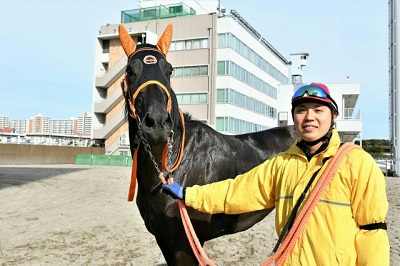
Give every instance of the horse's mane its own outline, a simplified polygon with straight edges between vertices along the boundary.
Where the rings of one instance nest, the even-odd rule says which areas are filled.
[[[188,112],[184,112],[184,117],[185,121],[197,121],[195,118],[194,120],[192,114]]]

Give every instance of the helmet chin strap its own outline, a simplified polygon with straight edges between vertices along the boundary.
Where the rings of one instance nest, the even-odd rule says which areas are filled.
[[[311,147],[317,145],[319,143],[330,139],[332,134],[332,129],[333,129],[335,125],[335,122],[332,114],[332,122],[330,127],[328,131],[325,135],[318,139],[313,141],[307,141],[303,139],[302,140],[306,145]]]
[[[303,139],[303,141],[306,145],[311,147],[316,145],[324,140],[328,139],[327,136],[327,134],[318,139],[313,141],[307,141]]]

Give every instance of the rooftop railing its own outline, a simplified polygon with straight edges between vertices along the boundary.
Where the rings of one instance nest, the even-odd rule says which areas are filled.
[[[182,3],[175,5],[161,5],[153,7],[142,8],[123,11],[121,13],[121,23],[137,22],[144,21],[159,19],[178,17],[185,16],[196,15],[195,10],[189,7]]]

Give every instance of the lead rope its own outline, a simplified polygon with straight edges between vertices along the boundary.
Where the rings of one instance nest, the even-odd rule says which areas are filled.
[[[182,200],[178,200],[178,203],[181,216],[183,225],[188,239],[194,253],[198,261],[201,266],[215,266],[215,265],[207,255],[204,250],[199,240],[191,223],[185,204]]]
[[[323,191],[329,183],[335,173],[338,166],[343,158],[348,152],[354,148],[362,149],[361,147],[352,143],[345,143],[337,152],[332,158],[332,161],[330,162],[318,181],[315,187],[312,191],[308,199],[304,205],[298,217],[295,221],[292,228],[281,245],[278,249],[276,253],[271,256],[269,259],[260,265],[264,266],[269,265],[275,261],[276,261],[275,265],[282,265],[285,260],[292,250],[301,233],[305,227],[305,225],[308,219],[319,200]]]

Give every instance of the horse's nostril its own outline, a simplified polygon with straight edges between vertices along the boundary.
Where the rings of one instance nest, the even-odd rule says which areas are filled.
[[[144,122],[147,127],[153,127],[155,125],[155,121],[149,114],[147,115],[146,116]]]

